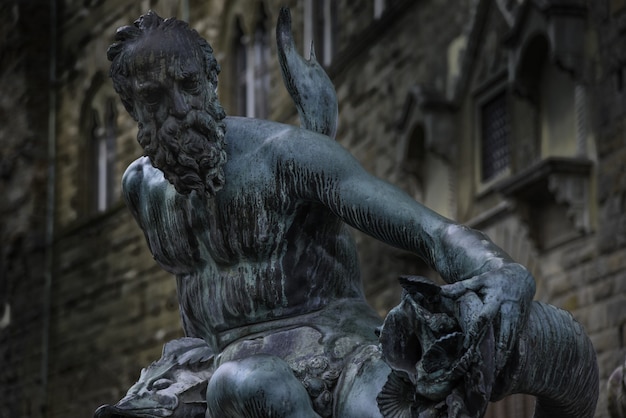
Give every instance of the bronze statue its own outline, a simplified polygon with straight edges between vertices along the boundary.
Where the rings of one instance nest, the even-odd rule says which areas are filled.
[[[538,416],[590,417],[594,408],[597,372],[593,350],[580,328],[565,312],[531,302],[536,288],[532,276],[481,233],[455,223],[421,205],[395,187],[367,173],[353,157],[335,141],[337,106],[333,85],[313,57],[307,62],[294,52],[289,13],[283,9],[277,27],[278,50],[285,83],[299,110],[301,128],[263,120],[225,116],[216,96],[218,67],[209,44],[183,22],[147,13],[130,26],[120,28],[108,53],[114,85],[130,115],[139,123],[138,139],[146,154],[130,165],[123,178],[123,191],[129,207],[144,232],[151,251],[159,265],[176,276],[182,322],[186,335],[207,342],[202,351],[207,365],[187,372],[207,380],[206,417],[482,417],[488,401],[519,390],[539,395]],[[450,284],[440,287],[414,276],[401,279],[406,290],[402,302],[384,322],[365,302],[355,248],[346,223],[386,243],[417,253]],[[100,407],[95,416],[190,416],[183,412],[185,388],[173,391],[179,399],[166,408],[146,407],[147,392],[155,405],[168,385],[152,385],[161,363],[177,361],[164,353],[164,358],[150,367],[137,384],[146,390],[132,392],[115,406]],[[552,368],[565,366],[589,371],[583,385],[590,395],[581,400],[574,376],[558,385],[551,379],[548,389],[530,385],[536,373],[536,355]],[[564,334],[571,363],[559,364],[544,360]],[[527,354],[544,343],[548,352]],[[548,332],[541,334],[540,316]],[[567,411],[553,416],[554,408]]]
[[[626,369],[626,361],[616,368],[611,374],[608,379],[607,385],[608,409],[611,418],[622,418],[626,417],[626,378],[623,371]]]

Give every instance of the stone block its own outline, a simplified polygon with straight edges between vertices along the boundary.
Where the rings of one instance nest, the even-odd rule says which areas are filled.
[[[571,290],[572,284],[571,275],[560,273],[548,277],[544,277],[544,284],[546,293],[549,298],[555,298],[562,295],[567,292]]]
[[[607,308],[603,305],[592,305],[578,309],[572,312],[575,318],[584,326],[588,333],[595,333],[604,330],[608,327],[609,321],[607,317]]]
[[[615,328],[611,328],[589,335],[596,352],[604,352],[615,349],[620,346],[621,341],[621,336],[619,330]]]
[[[618,295],[617,297],[609,301],[605,302],[606,306],[608,323],[609,326],[620,326],[626,322],[626,295]]]

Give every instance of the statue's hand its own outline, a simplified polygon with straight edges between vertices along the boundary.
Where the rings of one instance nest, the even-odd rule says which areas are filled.
[[[486,272],[477,276],[448,285],[442,287],[442,296],[446,296],[456,301],[456,316],[465,335],[464,345],[466,349],[480,344],[482,336],[489,325],[493,326],[496,339],[496,373],[502,370],[515,345],[519,332],[525,325],[529,307],[535,291],[535,284],[533,278],[526,268],[516,263],[508,263],[497,269]]]

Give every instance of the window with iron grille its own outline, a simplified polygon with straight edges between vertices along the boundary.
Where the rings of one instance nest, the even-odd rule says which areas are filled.
[[[482,106],[481,113],[481,130],[482,134],[481,151],[481,177],[482,181],[487,181],[503,171],[509,166],[510,158],[509,143],[511,130],[507,106],[506,96],[503,92]]]

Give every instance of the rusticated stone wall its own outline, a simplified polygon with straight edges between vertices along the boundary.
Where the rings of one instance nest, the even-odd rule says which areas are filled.
[[[9,0],[0,3],[0,226],[0,418],[42,416],[42,393],[45,389],[42,367],[45,350],[44,334],[45,324],[46,209],[47,133],[49,110],[49,18],[48,9],[29,2]]]
[[[48,392],[49,416],[90,416],[99,404],[119,400],[139,376],[139,371],[160,357],[161,348],[166,341],[182,336],[174,279],[157,266],[149,254],[141,229],[133,227],[134,221],[125,206],[119,205],[110,211],[65,233],[56,244],[57,262],[55,272],[56,281],[52,295],[49,388]]]

